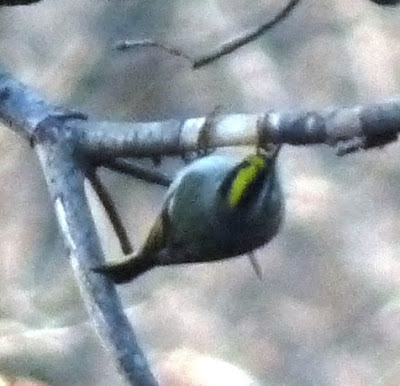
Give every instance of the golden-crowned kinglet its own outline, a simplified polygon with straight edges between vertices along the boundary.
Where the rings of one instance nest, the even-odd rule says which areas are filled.
[[[162,210],[151,229],[143,247],[133,256],[122,262],[96,267],[94,271],[106,274],[116,283],[123,283],[131,280],[148,270],[157,266],[196,262],[204,262],[222,259],[247,253],[269,242],[277,233],[282,219],[283,211],[283,200],[275,165],[279,147],[269,154],[262,150],[241,160],[230,156],[212,155],[194,161],[183,169],[177,176],[168,190]]]

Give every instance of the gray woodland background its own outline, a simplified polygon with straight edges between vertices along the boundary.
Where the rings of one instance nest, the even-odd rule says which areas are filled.
[[[279,236],[258,254],[265,278],[259,282],[245,258],[210,264],[158,269],[119,289],[137,331],[162,385],[210,386],[215,385],[400,385],[400,200],[399,144],[395,145],[338,159],[328,147],[285,147],[279,162],[287,204],[286,222]],[[203,69],[192,71],[186,62],[150,48],[120,54],[110,48],[121,38],[152,38],[178,46],[194,56],[209,52],[215,46],[271,17],[287,3],[283,1],[215,0],[150,0],[146,1],[46,0],[32,7],[0,8],[0,50],[2,63],[20,80],[38,89],[48,100],[82,110],[97,118],[112,120],[152,120],[205,115],[221,104],[224,112],[260,112],[272,109],[310,109],[390,98],[400,89],[400,9],[382,9],[367,0],[303,0],[291,17],[258,41]],[[39,165],[29,145],[5,128],[0,129],[0,367],[0,383],[15,377],[38,381],[48,385],[98,385],[123,384],[91,329],[58,230]],[[102,177],[113,194],[136,246],[141,243],[160,207],[165,189],[103,171]],[[122,256],[96,201],[92,196],[94,213],[110,259]],[[163,162],[166,169],[175,170],[176,162]]]

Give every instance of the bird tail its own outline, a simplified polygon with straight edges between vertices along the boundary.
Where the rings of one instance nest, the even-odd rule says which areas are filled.
[[[114,283],[119,284],[125,283],[130,281],[136,278],[148,270],[154,267],[155,265],[152,259],[139,254],[140,255],[135,255],[122,262],[109,264],[105,264],[92,269],[93,271],[104,275],[111,279]]]

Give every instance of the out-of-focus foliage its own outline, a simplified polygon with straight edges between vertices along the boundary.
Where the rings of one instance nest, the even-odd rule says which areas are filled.
[[[258,254],[264,273],[264,281],[258,281],[246,258],[220,263],[157,269],[120,290],[141,340],[155,368],[167,385],[221,385],[221,379],[235,379],[237,385],[261,384],[288,385],[396,385],[400,383],[400,220],[400,191],[399,144],[339,159],[326,147],[284,148],[279,162],[287,201],[287,217],[280,235]],[[193,72],[185,61],[150,48],[122,54],[111,49],[115,41],[124,38],[152,38],[180,47],[194,57],[270,17],[284,5],[285,1],[211,0],[154,0],[150,1],[44,0],[35,6],[0,9],[0,59],[17,78],[39,89],[50,100],[77,108],[97,118],[146,120],[207,114],[220,104],[226,112],[259,112],[271,109],[314,108],[370,101],[394,95],[400,88],[400,9],[380,7],[367,0],[303,0],[292,16],[260,40],[203,69]],[[41,380],[52,385],[100,385],[123,384],[89,325],[57,228],[40,169],[31,148],[4,127],[0,133],[0,258],[0,375]],[[137,246],[142,241],[161,205],[164,189],[105,172],[101,175],[112,191]],[[94,209],[101,234],[111,259],[120,257],[120,252],[101,211]]]

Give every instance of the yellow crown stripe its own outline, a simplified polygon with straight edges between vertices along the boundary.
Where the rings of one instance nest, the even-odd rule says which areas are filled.
[[[243,163],[244,167],[239,170],[236,177],[233,181],[229,197],[229,205],[232,207],[236,207],[239,203],[247,191],[249,187],[259,174],[266,166],[266,162],[265,158],[257,155],[253,155],[245,159]]]
[[[252,155],[248,157],[247,160],[249,162],[256,167],[258,171],[262,171],[266,166],[266,159],[264,156],[258,155]]]

